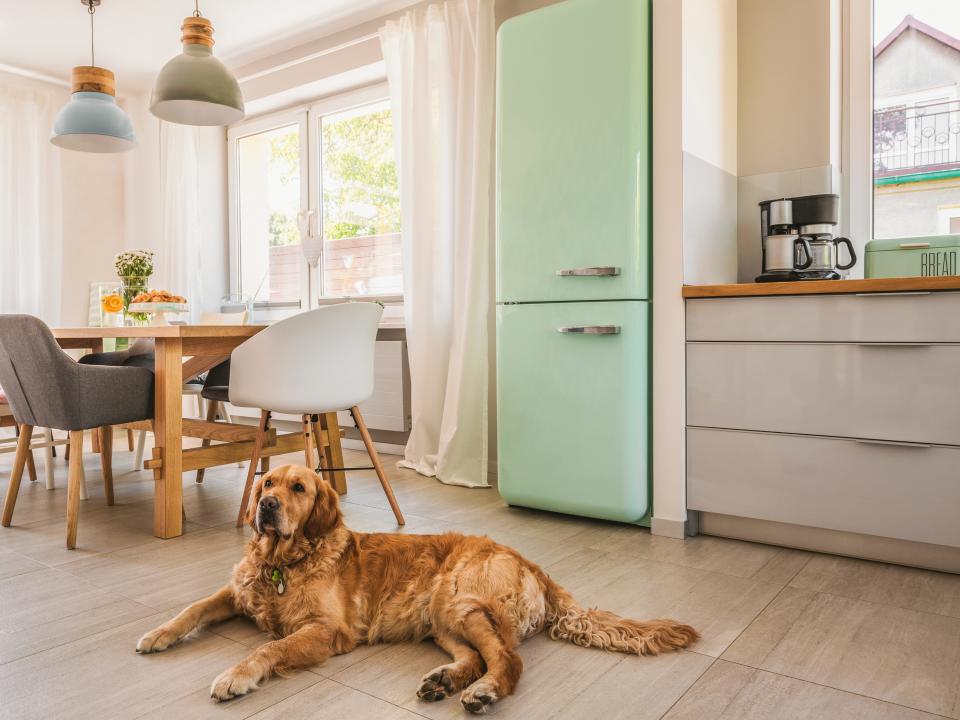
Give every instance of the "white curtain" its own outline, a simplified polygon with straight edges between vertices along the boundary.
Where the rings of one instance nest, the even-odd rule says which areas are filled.
[[[0,78],[0,313],[25,313],[35,315],[52,325],[59,323],[61,304],[61,258],[63,250],[62,193],[59,150],[49,142],[50,131],[57,112],[66,100],[66,93],[31,86],[16,79]]]
[[[155,262],[155,278],[151,284],[187,298],[193,316],[197,316],[203,290],[203,269],[201,265],[200,183],[199,166],[200,139],[199,128],[160,121],[159,149],[161,209],[161,228],[160,245]],[[190,317],[191,321],[196,321],[198,317]]]
[[[493,0],[452,0],[416,9],[387,24],[379,31],[390,87],[400,182],[405,308],[411,379],[412,429],[401,464],[447,483],[468,486],[488,486],[488,321],[490,294],[489,256],[492,231],[492,189],[495,45]]]

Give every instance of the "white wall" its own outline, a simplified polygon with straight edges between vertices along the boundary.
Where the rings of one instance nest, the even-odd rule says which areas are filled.
[[[738,0],[737,30],[738,62],[738,281],[750,283],[761,271],[759,202],[778,197],[841,192],[841,8],[840,0]]]

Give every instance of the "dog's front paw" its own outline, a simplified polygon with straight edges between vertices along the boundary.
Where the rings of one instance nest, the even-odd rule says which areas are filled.
[[[257,688],[258,678],[239,664],[223,672],[213,682],[211,688],[211,697],[219,702],[241,696]]]
[[[160,652],[168,648],[179,640],[178,635],[165,626],[161,626],[142,636],[136,646],[136,652],[143,654],[149,653]]]

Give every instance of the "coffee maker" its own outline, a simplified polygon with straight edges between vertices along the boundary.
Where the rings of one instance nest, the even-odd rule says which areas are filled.
[[[822,279],[841,279],[838,270],[847,270],[855,265],[857,258],[850,239],[833,237],[833,229],[839,220],[839,196],[835,194],[821,194],[763,201],[759,204],[761,213],[762,271],[755,282],[768,282]],[[840,261],[840,246],[846,246],[850,259],[845,263]]]

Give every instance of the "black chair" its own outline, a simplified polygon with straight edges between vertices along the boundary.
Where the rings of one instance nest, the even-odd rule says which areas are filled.
[[[20,437],[3,509],[2,525],[8,528],[12,519],[33,426],[70,431],[70,449],[66,546],[75,549],[82,473],[83,447],[83,430],[90,429],[101,431],[102,458],[107,505],[113,505],[113,484],[110,463],[112,440],[111,425],[148,419],[153,416],[154,375],[152,371],[143,367],[126,367],[83,365],[76,362],[62,351],[48,327],[37,318],[26,315],[0,315],[0,381],[20,430]]]

